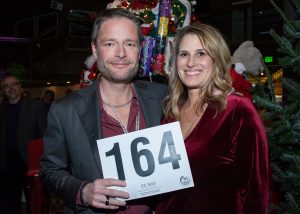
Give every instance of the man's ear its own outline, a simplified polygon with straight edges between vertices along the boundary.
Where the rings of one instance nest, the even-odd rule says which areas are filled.
[[[142,54],[143,47],[143,43],[142,43],[139,48],[139,60]]]
[[[93,43],[91,43],[92,52],[94,57],[95,57],[96,60],[97,58],[97,49],[95,44]]]

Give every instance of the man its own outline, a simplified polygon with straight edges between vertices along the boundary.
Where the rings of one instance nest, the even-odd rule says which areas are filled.
[[[115,198],[128,198],[128,193],[112,189],[113,186],[126,186],[125,182],[120,180],[103,178],[100,160],[96,140],[154,126],[159,125],[162,117],[162,102],[167,92],[167,87],[161,84],[142,81],[131,82],[137,73],[141,44],[140,26],[135,16],[127,10],[118,8],[119,9],[107,9],[101,12],[95,22],[92,34],[92,52],[97,61],[97,66],[100,72],[99,78],[91,85],[67,96],[60,101],[53,104],[48,116],[48,126],[44,138],[44,154],[41,160],[41,177],[45,186],[65,200],[65,213],[107,213],[123,211],[121,213],[145,213],[149,211],[147,206],[141,205],[125,206],[126,202]]]
[[[27,148],[29,143],[34,139],[41,138],[46,127],[46,113],[43,105],[40,101],[32,100],[27,97],[22,97],[22,90],[20,82],[15,76],[6,76],[2,81],[2,88],[7,100],[4,104],[0,105],[0,181],[1,188],[0,195],[0,214],[17,214],[21,213],[21,204],[22,188],[25,194],[27,203],[29,203],[28,194],[25,181],[28,162],[28,153]]]
[[[46,90],[44,93],[44,95],[42,99],[43,104],[44,103],[46,111],[49,112],[50,106],[51,108],[51,105],[55,99],[55,92],[51,90]]]
[[[1,90],[0,92],[0,105],[5,102],[5,97],[3,92]]]

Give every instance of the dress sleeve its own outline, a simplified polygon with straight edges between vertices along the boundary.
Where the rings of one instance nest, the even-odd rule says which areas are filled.
[[[269,174],[268,147],[265,129],[257,112],[252,103],[246,99],[241,99],[241,100],[235,109],[234,114],[232,134],[236,145],[236,164],[237,168],[236,175],[236,179],[238,182],[238,201],[240,209],[246,214],[254,213],[257,214],[264,214],[267,212],[269,192]]]

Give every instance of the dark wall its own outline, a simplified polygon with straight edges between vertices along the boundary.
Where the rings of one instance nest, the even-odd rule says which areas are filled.
[[[29,17],[33,17],[53,11],[57,11],[49,7],[51,4],[51,0],[10,0],[5,2],[5,4],[2,3],[0,10],[0,36],[7,35],[14,35],[15,22]],[[100,11],[106,7],[110,0],[55,0],[63,4],[63,11],[60,12],[63,14],[67,14],[70,9],[87,10],[96,11]]]

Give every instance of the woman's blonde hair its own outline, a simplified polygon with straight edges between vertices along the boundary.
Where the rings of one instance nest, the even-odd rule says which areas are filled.
[[[178,76],[177,65],[177,60],[180,43],[185,35],[190,34],[197,36],[202,44],[204,49],[214,62],[213,67],[213,71],[209,79],[208,83],[203,86],[199,96],[199,102],[197,108],[197,112],[202,110],[204,105],[207,104],[216,109],[216,114],[226,108],[226,95],[232,91],[232,81],[229,72],[231,64],[231,56],[230,51],[221,33],[215,28],[209,25],[200,23],[194,23],[184,28],[175,35],[170,61],[169,88],[171,93],[165,98],[164,107],[164,114],[166,119],[174,118],[179,120],[179,114],[180,108],[188,98],[187,89],[182,83]],[[215,90],[222,91],[216,95]]]

